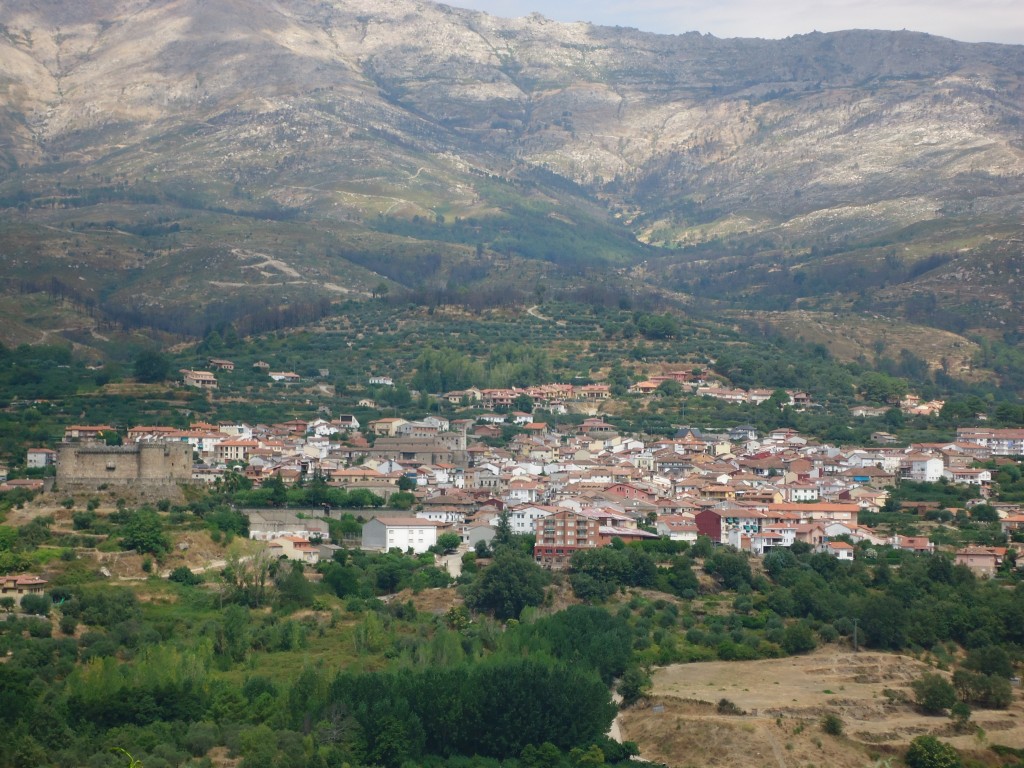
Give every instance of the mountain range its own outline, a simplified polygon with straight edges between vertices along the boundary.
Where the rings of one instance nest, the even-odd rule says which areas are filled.
[[[878,317],[1016,341],[1021,333],[1024,224],[1024,46],[964,43],[913,32],[852,31],[769,40],[663,35],[532,17],[505,19],[422,0],[75,0],[25,0],[0,7],[0,277],[7,295],[1,342],[35,341],[54,331],[87,345],[98,336],[97,322],[187,335],[228,320],[253,331],[273,322],[304,322],[335,301],[406,292],[415,300],[501,302],[551,287],[602,283],[627,293],[645,292],[681,306],[778,316],[810,309],[846,317]]]

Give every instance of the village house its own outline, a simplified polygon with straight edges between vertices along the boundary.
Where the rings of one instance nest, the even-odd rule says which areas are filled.
[[[1024,455],[1024,429],[996,429],[974,428],[957,428],[956,442],[979,445],[988,449],[992,455],[1017,456]]]
[[[216,461],[222,464],[241,463],[247,462],[252,454],[260,445],[258,441],[254,440],[222,440],[215,445],[215,457]]]
[[[999,547],[968,546],[957,550],[954,557],[954,564],[965,566],[978,577],[989,578],[995,575],[1001,565],[1007,548]]]
[[[267,541],[284,537],[296,537],[306,539],[325,539],[329,537],[329,528],[327,522],[319,518],[307,517],[298,517],[295,513],[285,510],[251,510],[246,513],[249,521],[249,538],[254,540]]]
[[[448,528],[444,524],[415,517],[395,517],[383,518],[373,517],[363,525],[361,549],[375,551],[388,551],[392,549],[411,551],[415,554],[422,554],[438,543],[439,531]]]
[[[205,389],[215,389],[219,387],[215,376],[212,372],[206,371],[182,370],[184,385]]]
[[[927,537],[915,536],[905,536],[897,534],[890,538],[889,543],[893,548],[918,554],[932,554],[935,550],[935,545]]]
[[[0,576],[0,597],[12,597],[16,604],[20,605],[22,598],[27,595],[42,595],[47,584],[46,580],[31,574],[10,574]]]
[[[367,424],[369,429],[372,434],[379,436],[395,437],[398,433],[398,428],[407,423],[406,420],[396,417],[390,417],[371,421]]]
[[[63,438],[63,442],[93,442],[102,441],[104,433],[116,433],[115,429],[108,425],[89,426],[87,425],[73,425],[65,428]]]
[[[308,565],[315,565],[319,562],[320,556],[319,545],[311,543],[307,538],[296,536],[284,536],[273,539],[268,542],[268,548],[272,556],[301,562]]]
[[[57,453],[53,450],[45,448],[31,448],[27,450],[26,463],[26,467],[31,469],[34,468],[43,468],[55,465]]]
[[[699,532],[692,516],[686,516],[679,514],[663,514],[658,516],[655,524],[655,528],[659,535],[674,541],[696,542]]]
[[[761,523],[765,516],[764,512],[730,503],[724,503],[701,511],[695,514],[694,519],[700,534],[709,537],[712,542],[719,544],[728,544],[730,532],[736,531],[745,536],[749,537],[759,532],[761,528]]]
[[[854,546],[847,542],[843,541],[827,541],[824,546],[825,553],[830,555],[839,560],[848,561],[854,560]]]

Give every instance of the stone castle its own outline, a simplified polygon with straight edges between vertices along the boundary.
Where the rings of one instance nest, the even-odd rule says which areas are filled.
[[[96,490],[103,486],[152,490],[190,482],[192,475],[192,447],[186,443],[178,442],[146,443],[128,446],[109,446],[91,443],[65,443],[58,446],[57,467],[57,486],[63,491]]]

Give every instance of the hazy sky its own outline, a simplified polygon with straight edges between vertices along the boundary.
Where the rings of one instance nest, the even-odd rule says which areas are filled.
[[[755,37],[778,38],[815,31],[825,32],[847,29],[908,29],[970,42],[994,42],[1024,44],[1024,2],[1017,0],[784,0],[775,3],[762,0],[442,0],[449,5],[485,11],[494,15],[509,17],[524,16],[536,11],[549,18],[561,21],[588,21],[597,24],[616,25],[663,33],[681,33],[693,30],[721,37]]]

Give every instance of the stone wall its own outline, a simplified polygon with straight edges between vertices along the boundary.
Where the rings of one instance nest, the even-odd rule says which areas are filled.
[[[100,487],[150,489],[190,482],[192,473],[192,448],[187,443],[174,442],[170,443],[147,443],[130,446],[109,446],[94,444],[63,444],[58,448],[57,471],[57,487],[64,491],[81,490],[95,490]]]

